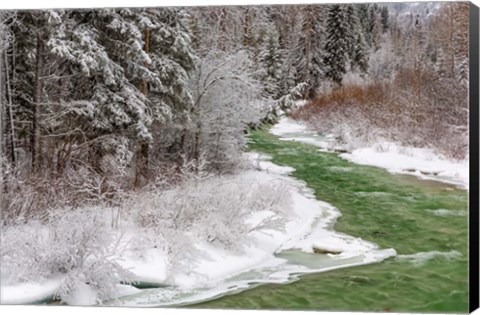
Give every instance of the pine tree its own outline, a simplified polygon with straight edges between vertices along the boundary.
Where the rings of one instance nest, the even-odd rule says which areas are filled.
[[[389,27],[389,13],[388,8],[387,6],[383,6],[381,10],[381,16],[382,32],[384,33],[388,31]]]
[[[322,42],[324,35],[322,19],[323,13],[320,7],[316,6],[306,6],[303,11],[301,30],[300,36],[297,43],[295,63],[294,64],[296,75],[296,85],[300,83],[306,83],[305,88],[304,97],[305,99],[315,97],[316,91],[324,74],[323,55]]]
[[[343,7],[347,26],[346,38],[345,39],[347,43],[347,48],[348,56],[353,66],[353,61],[355,53],[357,36],[359,25],[358,18],[353,5],[349,4]]]
[[[370,4],[368,8],[367,28],[366,31],[367,38],[367,42],[372,50],[375,51],[379,49],[380,45],[380,29],[378,19],[378,4]]]
[[[284,54],[283,58],[281,85],[281,89],[283,92],[288,91],[295,86],[301,79],[299,77],[296,65],[299,57],[298,49],[300,40],[298,35],[301,31],[301,21],[300,8],[297,6],[273,6],[270,11],[271,13],[270,17],[279,33],[279,40],[280,48]]]
[[[372,51],[376,51],[379,47],[380,42],[380,31],[379,20],[378,16],[379,12],[378,6],[375,4],[357,4],[357,15],[361,30],[364,35],[366,42]]]
[[[260,58],[262,69],[263,74],[261,79],[265,85],[265,90],[266,94],[274,99],[278,99],[282,94],[281,88],[282,70],[282,53],[280,49],[278,38],[278,34],[274,29],[267,33],[263,44],[263,48],[260,54]]]
[[[354,53],[353,57],[352,64],[354,67],[358,67],[360,71],[364,74],[367,73],[368,67],[368,59],[367,46],[362,32],[358,32],[357,37],[355,43]]]
[[[325,54],[324,63],[327,69],[325,75],[338,85],[340,85],[344,74],[346,73],[346,64],[348,60],[348,51],[349,45],[346,40],[348,31],[348,25],[343,5],[330,5],[328,8],[326,27],[327,38],[325,46]]]
[[[13,29],[15,35],[21,39],[27,29],[36,32],[36,41],[20,40],[17,45],[18,58],[15,64],[15,100],[19,107],[16,113],[20,119],[33,122],[31,129],[26,131],[31,135],[32,164],[35,169],[46,169],[42,163],[46,144],[42,133],[46,132],[53,135],[62,134],[48,141],[52,151],[61,150],[62,141],[90,142],[86,160],[97,172],[103,173],[98,163],[105,154],[124,154],[138,143],[144,153],[144,160],[148,161],[148,145],[153,142],[152,123],[159,123],[181,117],[191,105],[192,99],[188,86],[189,72],[194,68],[195,56],[191,46],[189,30],[184,25],[185,17],[181,11],[168,9],[101,9],[103,10],[22,12]],[[59,159],[48,159],[48,164],[59,163]],[[53,121],[49,117],[62,117],[63,121]],[[47,68],[50,76],[45,80]],[[34,106],[41,103],[46,106]],[[73,122],[77,128],[71,128]]]
[[[29,144],[32,172],[37,173],[43,172],[46,168],[45,152],[43,135],[48,127],[44,122],[50,108],[42,105],[51,101],[50,93],[47,93],[48,89],[55,86],[55,82],[45,80],[48,65],[50,72],[55,72],[56,66],[47,46],[48,39],[55,34],[55,29],[65,21],[62,11],[45,10],[43,11],[27,11],[17,12],[17,17],[11,27],[13,35],[17,44],[15,55],[11,58],[16,58],[12,71],[14,79],[12,83],[15,87],[12,97],[18,106],[15,114],[19,120],[31,122],[23,128],[19,134]]]

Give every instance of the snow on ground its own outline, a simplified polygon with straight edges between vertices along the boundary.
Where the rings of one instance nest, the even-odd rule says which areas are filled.
[[[144,257],[139,257],[132,252],[126,251],[121,257],[119,264],[124,268],[131,272],[134,276],[133,281],[148,284],[161,284],[166,282],[167,278],[167,258],[162,251],[154,249],[148,249],[141,255]]]
[[[40,283],[23,283],[15,285],[5,285],[0,286],[0,304],[24,304],[41,303],[52,299],[56,292],[59,288],[62,282],[63,278],[59,277],[43,281]]]
[[[459,186],[465,189],[469,188],[469,164],[468,160],[462,161],[453,161],[437,154],[433,150],[426,148],[419,148],[402,146],[389,142],[382,142],[371,146],[362,148],[354,149],[352,152],[340,154],[341,157],[354,163],[379,167],[384,168],[393,173],[414,175],[420,178],[445,182]],[[330,135],[322,136],[313,131],[309,130],[304,124],[300,123],[286,117],[283,117],[276,125],[271,128],[270,132],[275,135],[286,141],[296,141],[317,146],[323,150],[325,150],[332,147],[331,142],[334,138]]]
[[[393,173],[408,174],[412,174],[424,179],[431,179],[453,184],[460,186],[466,189],[469,187],[469,165],[468,161],[457,162],[449,160],[434,153],[432,149],[422,148],[406,147],[387,142],[383,142],[367,148],[357,149],[350,153],[343,153],[340,156],[352,162],[359,164],[375,166],[384,168]]]
[[[273,126],[270,130],[271,133],[277,136],[281,137],[281,140],[288,141],[295,141],[303,143],[317,146],[325,150],[328,148],[328,138],[319,135],[315,132],[308,129],[306,125],[295,121],[286,117],[282,117],[278,123]]]
[[[64,279],[61,275],[56,277],[39,282],[31,282],[12,285],[4,285],[0,286],[0,304],[5,305],[13,305],[40,304],[47,303],[53,300],[61,286]],[[76,294],[70,296],[65,302],[70,305],[93,305],[97,304],[97,294],[92,288],[85,284],[78,288]],[[113,298],[119,298],[135,294],[140,292],[140,290],[129,285],[125,285],[117,284],[117,294]]]

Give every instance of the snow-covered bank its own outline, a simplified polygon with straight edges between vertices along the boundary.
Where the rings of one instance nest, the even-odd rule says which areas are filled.
[[[294,169],[276,165],[270,162],[268,157],[252,153],[250,157],[259,170],[244,172],[241,176],[252,183],[280,181],[288,185],[293,202],[292,211],[286,215],[286,223],[283,229],[272,229],[261,231],[255,231],[252,240],[240,252],[236,252],[217,248],[203,241],[198,241],[195,245],[202,254],[192,270],[177,272],[171,275],[173,281],[171,286],[155,289],[144,290],[138,294],[111,303],[117,305],[140,306],[155,306],[188,304],[206,300],[230,293],[241,291],[263,283],[286,283],[292,281],[302,274],[319,272],[381,261],[396,254],[393,249],[379,249],[374,243],[333,231],[333,224],[341,214],[337,209],[328,204],[315,199],[312,191],[302,182],[287,176]],[[254,226],[272,214],[266,211],[257,213],[248,219]],[[314,254],[315,249],[341,253],[339,254]]]
[[[47,302],[52,299],[57,291],[61,287],[62,278],[55,278],[47,280],[38,283],[23,283],[15,285],[4,285],[0,286],[0,304],[37,304]]]
[[[383,168],[393,173],[414,175],[420,178],[439,181],[456,185],[465,189],[469,187],[469,161],[453,161],[435,153],[432,149],[401,146],[397,144],[389,142],[382,142],[367,147],[354,149],[350,152],[340,154],[341,157],[354,163],[365,165],[369,165]],[[313,131],[309,130],[305,125],[288,118],[284,117],[276,125],[271,128],[271,133],[278,136],[283,140],[288,141],[296,141],[317,146],[322,150],[335,149],[332,135],[322,136]]]
[[[469,187],[469,161],[464,161],[458,162],[449,160],[434,153],[432,149],[422,148],[406,147],[387,142],[383,142],[367,148],[363,148],[354,150],[350,153],[343,153],[340,156],[352,162],[359,164],[381,167],[386,169],[393,173],[404,174],[411,174],[423,179],[435,180],[456,185],[466,189]]]
[[[128,281],[132,283],[144,283],[160,286],[160,288],[139,290],[127,285],[116,286],[115,294],[108,295],[112,300],[106,303],[114,305],[149,306],[174,305],[194,303],[222,295],[247,289],[262,283],[287,283],[297,278],[299,274],[311,273],[377,262],[397,254],[393,249],[380,249],[374,244],[333,230],[334,221],[341,215],[337,209],[326,203],[316,200],[312,191],[302,182],[288,176],[295,169],[272,164],[267,156],[252,153],[247,155],[254,167],[231,177],[226,181],[256,191],[267,184],[282,188],[285,206],[276,205],[275,210],[252,205],[258,211],[249,213],[245,218],[245,224],[251,228],[248,240],[238,240],[239,248],[220,246],[190,232],[185,232],[177,245],[157,243],[159,247],[144,237],[141,230],[134,230],[131,224],[118,231],[121,236],[113,237],[117,243],[112,254],[104,253],[106,258],[110,259],[128,273]],[[2,280],[2,304],[33,303],[56,296],[65,284],[54,279],[50,281],[25,282],[18,284]],[[72,305],[91,305],[99,302],[100,297],[92,287],[82,282],[90,278],[80,275],[74,279],[74,288],[62,301]],[[35,235],[44,235],[41,242],[48,240],[48,228],[31,226],[26,229]],[[250,202],[271,204],[270,198],[277,195],[267,196],[261,189]],[[93,217],[93,221],[105,222],[95,228],[108,230],[108,211],[100,211],[107,216]],[[174,246],[179,247],[177,255],[182,255],[180,260],[174,261],[168,252]],[[84,261],[84,268],[95,265],[97,257],[92,256]],[[142,210],[149,220],[158,220],[153,216],[149,216],[148,207]],[[192,197],[201,198],[201,190],[194,190]],[[163,202],[170,196],[168,192],[159,199]],[[72,237],[69,227],[64,237]],[[82,218],[91,212],[79,212]],[[240,195],[248,192],[236,190]],[[64,259],[63,250],[57,248]],[[57,253],[45,253],[46,257]],[[162,204],[155,204],[161,210]],[[12,236],[19,235],[17,230]]]

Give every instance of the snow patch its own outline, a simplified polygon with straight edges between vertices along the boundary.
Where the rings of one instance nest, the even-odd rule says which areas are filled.
[[[78,284],[76,288],[75,287],[75,292],[73,292],[66,297],[63,302],[69,305],[84,306],[88,306],[95,305],[97,302],[98,296],[97,298],[97,293],[94,288],[86,284]]]
[[[468,160],[458,162],[449,160],[433,152],[433,150],[426,148],[418,148],[401,146],[393,143],[385,142],[374,145],[371,147],[356,149],[349,153],[344,153],[339,156],[345,159],[358,164],[375,166],[384,168],[393,173],[404,174],[411,174],[423,179],[435,180],[457,185],[468,190],[469,182],[469,165]]]
[[[0,304],[36,304],[45,302],[52,299],[62,283],[63,278],[58,277],[53,279],[45,280],[41,282],[31,282],[12,285],[4,285],[0,286]]]
[[[134,282],[140,282],[156,284],[161,284],[166,282],[167,276],[167,261],[165,253],[156,249],[149,249],[140,258],[139,256],[127,251],[118,262],[122,267],[130,271],[134,276]]]
[[[270,132],[275,135],[279,136],[283,136],[287,134],[298,133],[304,133],[308,132],[307,127],[306,125],[297,122],[293,120],[286,117],[282,117],[279,121],[278,123],[271,127]]]
[[[370,146],[354,149],[349,152],[340,154],[339,156],[349,161],[357,164],[374,166],[386,169],[392,173],[414,175],[422,179],[435,180],[455,185],[468,190],[469,184],[469,160],[454,161],[437,154],[431,149],[402,146],[391,142],[383,141]],[[270,132],[285,141],[296,141],[317,146],[321,151],[330,150],[340,150],[334,146],[334,137],[331,135],[322,136],[308,129],[306,125],[283,116],[276,125],[271,128]]]

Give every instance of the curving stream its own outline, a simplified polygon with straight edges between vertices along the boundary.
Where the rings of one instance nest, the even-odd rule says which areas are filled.
[[[282,141],[265,130],[258,130],[251,133],[250,149],[271,155],[274,164],[296,168],[291,176],[304,181],[314,190],[316,198],[327,202],[339,209],[342,214],[335,224],[335,230],[377,244],[383,249],[392,248],[397,252],[396,256],[377,263],[300,276],[299,280],[284,284],[264,284],[236,294],[226,295],[216,299],[191,306],[198,308],[269,309],[360,311],[427,312],[466,312],[468,308],[468,215],[468,192],[451,184],[421,179],[407,175],[394,175],[380,168],[354,164],[341,158],[337,154],[319,151],[317,147],[292,141]],[[311,260],[308,255],[297,252],[285,252],[279,255],[294,263],[308,264]]]

